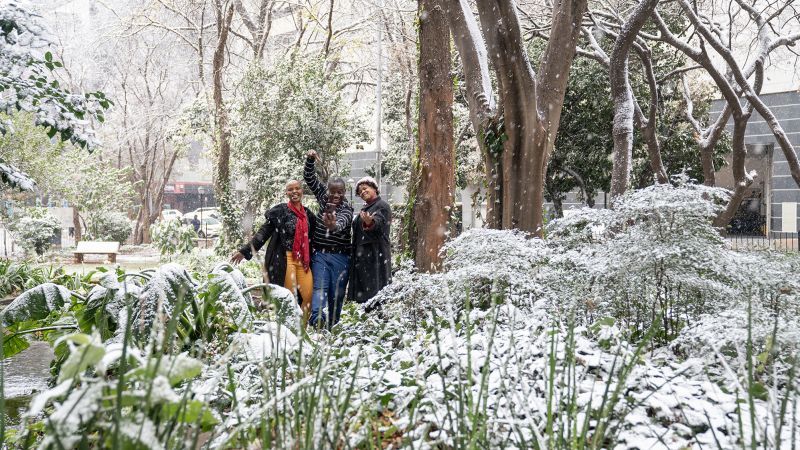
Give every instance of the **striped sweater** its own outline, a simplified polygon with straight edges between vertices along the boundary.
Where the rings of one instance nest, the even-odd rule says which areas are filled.
[[[332,232],[324,224],[322,216],[328,201],[327,188],[319,179],[315,171],[313,159],[306,159],[304,170],[304,180],[315,196],[320,206],[319,211],[316,215],[315,226],[313,232],[313,249],[319,251],[330,251],[348,254],[351,250],[351,225],[353,217],[353,209],[345,199],[336,209],[336,227]]]

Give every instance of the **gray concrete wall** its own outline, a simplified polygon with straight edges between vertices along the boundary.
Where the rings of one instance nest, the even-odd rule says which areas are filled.
[[[343,162],[350,165],[350,172],[348,176],[344,177],[345,180],[352,179],[355,183],[361,178],[368,175],[366,170],[371,168],[374,173],[377,166],[377,152],[373,151],[361,151],[359,152],[351,152],[344,155]],[[394,186],[382,178],[379,189],[382,198],[392,204],[404,202],[406,194],[404,186]],[[353,203],[356,208],[360,208],[364,203],[353,193]],[[355,187],[348,185],[348,189]],[[347,194],[349,199],[350,192]]]
[[[800,202],[800,189],[790,175],[787,161],[769,126],[757,112],[753,112],[749,121],[745,137],[746,144],[772,144],[774,148],[772,155],[771,175],[759,174],[760,177],[769,176],[770,197],[769,201],[771,206],[770,229],[775,232],[797,232],[796,226],[792,229],[792,224],[798,221],[796,204]],[[765,94],[760,97],[776,116],[794,148],[796,154],[800,149],[800,93],[794,91],[769,94]],[[721,110],[724,103],[720,101],[715,101],[712,106],[712,117],[716,116]],[[721,174],[720,180],[729,178],[723,169]],[[785,217],[785,211],[792,213],[792,217]],[[728,123],[728,129],[732,132],[732,123]],[[747,164],[750,169],[753,164]]]

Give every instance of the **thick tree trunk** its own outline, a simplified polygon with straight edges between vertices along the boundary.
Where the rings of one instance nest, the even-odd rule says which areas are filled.
[[[724,229],[729,223],[737,212],[740,205],[749,186],[753,181],[751,176],[747,173],[745,168],[746,150],[744,140],[749,115],[739,116],[734,118],[734,127],[732,141],[732,169],[734,180],[733,193],[729,202],[725,210],[720,213],[713,221],[713,225],[720,229]]]
[[[415,246],[415,261],[418,269],[426,273],[441,269],[440,250],[445,241],[451,208],[453,204],[455,181],[454,176],[453,117],[452,113],[453,89],[450,77],[450,41],[447,20],[438,0],[419,0],[419,71],[420,87],[419,126],[419,182],[414,205],[414,214],[417,231]]]
[[[648,84],[650,99],[647,118],[642,125],[642,132],[647,148],[650,168],[655,177],[655,181],[660,184],[664,184],[669,182],[669,177],[663,163],[660,144],[657,132],[658,127],[657,116],[657,111],[660,104],[657,81],[653,69],[651,53],[649,48],[636,46],[635,49],[642,63]]]
[[[482,39],[466,0],[449,2],[448,15],[454,40],[464,63],[471,117],[482,146],[487,172],[487,226],[501,228],[515,228],[542,236],[544,188],[547,161],[552,151],[558,126],[571,63],[575,55],[581,20],[587,5],[587,0],[559,0],[553,4],[553,22],[547,47],[540,65],[540,74],[536,77],[525,52],[526,45],[522,38],[516,4],[513,0],[478,0],[477,4],[482,30]],[[497,78],[500,107],[495,111],[489,78],[486,69],[490,59]]]
[[[462,59],[471,122],[478,137],[477,141],[483,156],[486,179],[486,200],[487,208],[484,226],[491,228],[502,228],[502,166],[498,157],[502,151],[500,123],[497,119],[497,111],[489,73],[488,56],[483,37],[467,0],[452,0],[445,3],[446,11],[453,41]]]
[[[536,171],[532,180],[534,192],[533,196],[535,204],[531,205],[533,217],[533,230],[537,236],[542,236],[543,216],[543,192],[548,160],[553,151],[560,120],[570,69],[576,53],[577,43],[581,33],[581,22],[587,7],[587,0],[560,0],[553,3],[553,21],[546,49],[540,62],[538,75],[536,80],[538,113],[541,118],[541,128],[537,130],[535,164]]]
[[[635,7],[631,15],[622,26],[616,40],[610,57],[609,74],[612,100],[614,105],[613,134],[614,145],[611,190],[612,198],[615,199],[627,190],[630,182],[632,158],[634,119],[634,101],[631,86],[629,80],[629,54],[640,30],[656,7],[658,0],[644,0]]]
[[[538,143],[536,139],[540,125],[536,105],[536,82],[525,52],[514,1],[506,0],[478,0],[479,14],[489,53],[492,59],[498,82],[500,102],[502,107],[505,140],[502,144],[502,154],[499,159],[499,166],[494,175],[502,187],[500,202],[495,202],[490,217],[499,216],[502,228],[539,232],[536,225],[535,205],[543,206],[543,190],[544,180],[538,164],[543,155],[537,155]]]

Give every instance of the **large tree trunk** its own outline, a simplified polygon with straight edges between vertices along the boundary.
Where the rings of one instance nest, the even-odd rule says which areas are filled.
[[[559,124],[570,66],[575,55],[582,17],[587,7],[587,0],[560,0],[553,3],[553,19],[548,44],[541,61],[539,75],[535,75],[525,52],[526,44],[522,38],[516,4],[513,0],[477,0],[478,12],[482,26],[482,37],[466,0],[460,0],[449,5],[448,16],[455,43],[463,60],[471,119],[481,144],[487,169],[487,225],[491,227],[515,228],[542,236],[544,188],[547,162],[552,151]],[[497,78],[500,106],[495,108],[487,69],[487,60],[491,60]]]
[[[438,0],[419,0],[419,76],[420,82],[419,131],[419,183],[415,197],[414,210],[417,232],[415,247],[415,261],[418,269],[425,272],[435,271],[441,268],[440,250],[445,241],[451,208],[454,201],[455,180],[454,176],[453,119],[452,111],[453,89],[450,73],[450,41],[447,20]]]
[[[446,3],[448,20],[453,40],[463,62],[464,74],[471,122],[478,138],[477,141],[483,155],[486,178],[486,197],[487,209],[484,225],[490,228],[502,228],[501,216],[502,176],[502,168],[499,157],[502,151],[500,123],[497,119],[497,111],[489,73],[488,56],[483,37],[480,33],[477,22],[467,0],[451,0]]]
[[[502,105],[503,123],[506,140],[502,143],[503,149],[500,164],[499,180],[502,184],[502,197],[499,205],[494,205],[501,220],[502,228],[538,232],[532,207],[537,204],[541,207],[543,203],[543,193],[544,177],[539,178],[540,190],[535,188],[536,181],[531,186],[531,176],[537,178],[539,160],[542,156],[537,137],[540,125],[536,104],[536,83],[533,72],[527,58],[516,11],[516,6],[513,1],[479,0],[478,5],[480,18],[489,53],[492,59],[498,82],[500,101]],[[537,192],[542,200],[535,199]]]
[[[737,212],[747,190],[753,179],[746,171],[745,167],[746,151],[744,140],[745,133],[749,116],[749,115],[735,117],[732,141],[732,170],[734,178],[733,194],[725,210],[720,213],[713,221],[713,225],[718,228],[723,229],[727,226]]]
[[[611,93],[614,106],[613,133],[613,139],[614,143],[611,188],[612,199],[616,199],[626,191],[630,182],[631,172],[635,107],[632,90],[629,80],[629,57],[630,51],[635,42],[639,31],[652,13],[659,0],[644,0],[636,6],[631,15],[622,26],[616,40],[610,57],[609,74]]]

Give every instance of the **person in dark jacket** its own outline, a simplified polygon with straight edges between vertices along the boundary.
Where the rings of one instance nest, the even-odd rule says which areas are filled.
[[[316,151],[312,150],[307,152],[304,168],[304,180],[315,196],[319,205],[319,212],[316,216],[316,225],[313,230],[312,267],[314,287],[309,325],[314,326],[325,326],[329,329],[339,321],[347,284],[351,249],[351,224],[353,216],[353,209],[345,198],[345,181],[337,177],[328,179],[327,188],[320,181],[315,171],[315,161],[319,159]]]
[[[266,220],[249,242],[232,255],[231,262],[237,264],[244,259],[249,259],[269,240],[265,258],[266,269],[271,283],[282,285],[294,293],[304,312],[306,319],[310,313],[313,287],[312,273],[310,268],[311,260],[312,231],[316,225],[315,218],[311,211],[302,204],[303,190],[301,183],[295,179],[286,184],[286,194],[289,201],[275,206],[265,213]]]
[[[391,263],[390,236],[391,211],[388,203],[380,198],[377,184],[372,177],[364,177],[356,183],[356,194],[364,200],[365,204],[353,221],[353,250],[348,293],[348,299],[361,303],[367,302],[379,291],[391,282]]]

